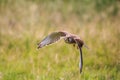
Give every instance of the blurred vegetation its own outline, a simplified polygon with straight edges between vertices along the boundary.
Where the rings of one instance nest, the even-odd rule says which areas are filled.
[[[120,2],[119,0],[0,0],[0,80],[81,80],[79,79],[86,80],[119,80],[120,78],[120,40]],[[37,43],[42,40],[45,36],[54,31],[58,31],[60,30],[65,30],[72,33],[79,35],[85,42],[89,46],[90,50],[83,48],[83,53],[84,65],[82,74],[79,73],[79,51],[71,45],[65,44],[63,40],[58,43],[45,47],[37,51]]]

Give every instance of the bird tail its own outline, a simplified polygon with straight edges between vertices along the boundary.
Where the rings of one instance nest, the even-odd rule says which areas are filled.
[[[89,48],[84,42],[84,45],[82,45],[88,49],[89,49]]]

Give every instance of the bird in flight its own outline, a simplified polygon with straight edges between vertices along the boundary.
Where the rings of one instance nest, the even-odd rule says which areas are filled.
[[[46,37],[39,43],[38,44],[38,49],[50,44],[54,43],[58,41],[63,38],[65,42],[66,43],[75,45],[76,43],[77,45],[77,46],[80,52],[80,60],[79,64],[80,74],[82,72],[83,62],[82,50],[82,46],[86,46],[84,47],[88,48],[83,41],[84,40],[79,39],[81,38],[76,35],[69,33],[65,31],[57,31],[59,32],[54,32],[50,34]]]

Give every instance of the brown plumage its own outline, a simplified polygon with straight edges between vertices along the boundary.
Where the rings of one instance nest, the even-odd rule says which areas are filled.
[[[69,44],[73,44],[73,45],[77,44],[78,48],[80,51],[80,66],[79,64],[80,70],[80,74],[82,71],[83,63],[82,50],[83,49],[81,49],[83,45],[86,47],[88,47],[84,44],[83,40],[82,40],[76,35],[69,33],[65,31],[60,31],[58,32],[54,32],[49,35],[42,40],[38,45],[38,49],[50,44],[54,43],[63,38],[64,38],[65,42]]]

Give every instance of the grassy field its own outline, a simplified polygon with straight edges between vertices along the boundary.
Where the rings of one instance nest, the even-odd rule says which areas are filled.
[[[18,0],[14,1],[10,0],[1,0],[0,5],[0,61],[0,80],[119,80],[120,78],[120,23],[119,25],[120,17],[120,10],[118,15],[110,17],[102,12],[99,14],[93,11],[88,14],[82,15],[81,14],[79,9],[86,10],[85,13],[89,13],[89,6],[85,7],[83,6],[79,8],[79,1],[78,3],[71,0],[67,4],[67,0],[64,2],[57,0],[50,3],[48,0],[41,2],[42,0],[38,3],[38,0],[35,3],[33,0],[29,1],[25,0]],[[83,48],[83,61],[84,59],[83,71],[80,75],[79,70],[79,50],[71,45],[65,44],[63,40],[59,41],[59,43],[56,43],[38,50],[37,47],[37,43],[42,40],[45,36],[54,31],[58,31],[63,30],[76,34],[82,38],[88,46],[90,50]],[[93,9],[92,3],[90,6],[91,10]]]

